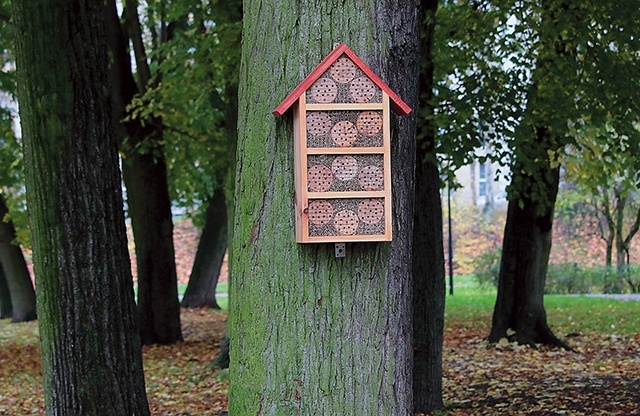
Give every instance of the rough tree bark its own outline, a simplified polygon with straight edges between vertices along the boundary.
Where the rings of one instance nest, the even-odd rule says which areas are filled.
[[[205,216],[205,226],[201,235],[188,285],[181,303],[181,307],[190,308],[208,307],[220,309],[215,297],[215,292],[228,241],[228,224],[226,198],[223,190],[219,188],[209,200]]]
[[[545,184],[547,201],[543,203],[545,207],[541,213],[541,202],[536,202],[527,197],[520,202],[510,201],[508,206],[499,276],[498,293],[493,315],[491,332],[489,336],[489,342],[496,342],[506,337],[523,344],[534,346],[539,343],[561,346],[567,348],[566,344],[557,338],[548,325],[543,302],[546,276],[552,241],[552,233],[553,215],[559,180],[559,169],[550,169]],[[518,175],[516,168],[513,175]],[[509,330],[516,331],[512,335]]]
[[[414,413],[427,413],[443,406],[442,395],[442,354],[444,323],[445,289],[445,278],[440,180],[435,151],[435,130],[431,124],[423,124],[417,143],[416,154],[414,232],[413,230],[413,323],[414,339],[413,344],[414,356],[413,379]],[[420,49],[421,60],[420,81],[420,110],[433,114],[431,101],[433,94],[433,62],[432,51],[435,22],[435,15],[438,5],[438,0],[422,0],[422,7]]]
[[[12,222],[6,222],[2,220],[9,211],[2,196],[0,194],[0,266],[3,270],[7,285],[10,294],[12,311],[11,315],[13,323],[29,321],[36,319],[36,296],[32,280],[23,254],[19,246],[14,243],[16,236],[16,232]]]
[[[13,2],[20,104],[25,154],[27,201],[29,205],[36,279],[46,407],[48,415],[149,415],[145,392],[141,347],[135,317],[135,304],[125,230],[116,138],[111,110],[102,6],[100,2],[73,0],[17,0]]]
[[[165,161],[162,151],[162,120],[156,119],[143,121],[138,117],[129,119],[117,130],[122,134],[123,170],[123,176],[127,191],[127,201],[134,237],[137,267],[138,295],[138,318],[142,341],[146,344],[158,343],[167,344],[182,340],[173,237],[173,227]],[[150,70],[141,45],[140,30],[135,1],[126,1],[127,27],[132,34],[136,48],[138,82],[134,79],[128,48],[129,39],[121,26],[114,1],[109,1],[106,7],[109,46],[113,54],[112,77],[116,91],[114,95],[114,113],[118,121],[126,117],[126,107],[136,94],[143,94],[151,79]],[[151,150],[143,153],[137,147],[143,145]]]
[[[575,114],[575,92],[579,78],[579,65],[574,58],[570,29],[580,17],[579,8],[563,0],[541,2],[536,11],[540,24],[536,66],[533,71],[531,84],[527,93],[527,108],[516,133],[518,139],[514,146],[514,152],[507,218],[505,226],[497,295],[489,341],[496,342],[505,337],[515,340],[519,343],[534,346],[537,342],[570,348],[554,335],[548,324],[544,304],[544,288],[552,240],[553,217],[559,182],[559,162],[555,156],[568,141],[567,123]]]
[[[0,319],[6,319],[12,317],[12,309],[11,298],[5,275],[3,270],[0,266]]]
[[[286,115],[277,121],[269,113],[339,42],[345,42],[414,109],[417,103],[417,1],[384,2],[271,0],[245,2],[243,53],[240,76],[236,207],[230,306],[231,378],[229,414],[246,415],[364,414],[371,415],[408,415],[412,413],[411,286],[410,282],[413,210],[413,177],[415,150],[415,118],[393,119],[392,138],[393,198],[393,242],[347,244],[347,258],[335,259],[333,244],[296,244],[294,228],[294,167],[292,116]]]

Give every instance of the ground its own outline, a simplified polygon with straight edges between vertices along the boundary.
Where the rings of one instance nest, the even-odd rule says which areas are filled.
[[[569,341],[576,353],[542,346],[538,350],[506,343],[490,348],[484,340],[487,331],[481,316],[476,320],[451,318],[447,319],[444,352],[444,396],[447,414],[452,416],[477,415],[640,415],[640,337],[585,334],[571,334]],[[182,319],[185,341],[171,346],[148,346],[143,349],[148,398],[153,415],[190,415],[194,416],[217,415],[227,404],[228,371],[212,368],[211,363],[219,350],[226,320],[226,313],[212,310],[182,310]],[[43,403],[40,379],[39,348],[37,344],[37,323],[14,324],[2,319],[0,328],[0,415],[20,415],[43,414]]]
[[[445,400],[451,416],[475,415],[639,415],[640,409],[640,337],[587,334],[570,334],[568,341],[576,352],[541,346],[536,349],[507,343],[505,338],[500,346],[490,347],[483,338],[488,334],[487,329],[458,323],[448,323],[445,338],[444,378]]]
[[[454,303],[448,298],[445,332],[443,374],[445,409],[440,415],[640,415],[640,337],[635,330],[640,322],[640,301],[611,300],[608,308],[600,306],[571,321],[570,317],[557,332],[574,348],[575,352],[541,346],[537,349],[509,344],[506,339],[496,346],[489,346],[484,339],[488,335],[491,308],[470,309],[467,315],[452,313]],[[224,335],[227,315],[224,311],[198,309],[180,311],[185,341],[169,346],[146,346],[143,350],[147,392],[152,415],[191,416],[215,416],[227,406],[228,371],[211,367],[211,363],[218,352]],[[44,411],[37,323],[10,324],[10,320],[0,320],[0,415],[42,415]],[[192,225],[180,222],[176,226],[176,252],[180,280],[185,284],[195,248]],[[602,324],[599,331],[584,325],[589,316],[612,317],[620,312],[625,307],[620,319]],[[548,308],[551,323],[558,322],[568,311],[564,308]],[[456,295],[465,307],[477,301],[469,301],[463,295]],[[632,330],[621,332],[622,323]],[[602,327],[612,327],[611,331],[602,331]],[[619,326],[613,331],[613,322]],[[575,310],[570,313],[577,317]]]

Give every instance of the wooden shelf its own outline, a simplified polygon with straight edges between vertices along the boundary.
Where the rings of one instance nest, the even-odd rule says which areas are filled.
[[[355,191],[333,192],[308,192],[307,195],[308,199],[334,199],[357,198],[384,198],[388,196],[386,191]]]
[[[313,243],[322,243],[345,242],[370,242],[391,241],[391,237],[390,232],[386,234],[368,235],[337,236],[311,236],[307,237],[306,242]]]
[[[307,148],[307,154],[311,155],[334,154],[384,154],[384,147],[332,147],[330,148]]]
[[[381,102],[379,103],[340,103],[318,104],[312,104],[306,103],[306,111],[353,111],[376,110],[382,110],[385,105]]]

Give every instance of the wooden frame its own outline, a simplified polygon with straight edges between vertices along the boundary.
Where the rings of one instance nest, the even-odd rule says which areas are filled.
[[[295,209],[296,241],[302,243],[377,241],[392,241],[392,229],[390,126],[390,109],[400,115],[406,115],[412,110],[343,43],[335,48],[312,72],[272,113],[279,117],[293,106],[295,183],[296,199]]]

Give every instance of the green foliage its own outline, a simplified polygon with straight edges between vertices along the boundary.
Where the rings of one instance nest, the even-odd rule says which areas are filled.
[[[474,270],[473,275],[476,282],[477,282],[481,288],[498,287],[498,282],[500,267],[500,261],[502,253],[501,249],[497,250],[489,251],[479,255],[473,259]]]
[[[640,282],[640,266],[634,266],[627,269],[628,283],[620,282],[615,270],[609,267],[584,267],[577,263],[565,263],[563,264],[549,264],[547,274],[545,286],[545,294],[591,294],[620,293],[620,288],[627,287],[623,292],[633,292]],[[498,287],[499,268],[501,255],[501,250],[487,252],[479,255],[473,261],[474,267],[473,278],[475,283],[484,290]]]
[[[234,0],[223,5],[213,1],[186,1],[169,7],[162,1],[147,2],[147,8],[143,16],[151,69],[155,78],[144,94],[135,98],[129,107],[129,117],[144,120],[162,119],[164,130],[162,148],[167,162],[170,188],[174,204],[191,209],[201,206],[223,182],[233,157],[235,122],[228,115],[231,106],[235,106],[235,99],[232,95],[237,85],[237,70],[239,62],[241,26],[241,1]],[[143,152],[153,152],[155,148],[145,145],[144,140],[137,150]]]
[[[2,93],[15,94],[15,72],[12,64],[14,60],[12,48],[13,42],[13,27],[11,23],[11,5],[10,0],[0,0],[0,96]]]
[[[493,159],[506,163],[509,150],[506,146],[524,111],[525,93],[529,78],[528,63],[513,53],[513,49],[522,49],[519,37],[506,36],[513,31],[513,25],[509,20],[509,8],[497,2],[491,5],[465,1],[445,2],[437,11],[434,59],[436,84],[432,104],[436,111],[432,119],[421,119],[423,123],[427,122],[434,123],[438,138],[437,151],[451,170],[471,162],[474,149],[487,145],[491,146]],[[509,64],[510,59],[520,58],[518,63]]]
[[[11,111],[0,107],[0,195],[5,201],[9,210],[9,215],[5,218],[0,218],[3,221],[12,221],[16,229],[18,243],[25,246],[30,246],[30,239],[26,206],[25,190],[23,186],[24,182],[23,161],[20,141],[15,137],[13,129],[13,115]]]
[[[577,141],[577,126],[591,126],[600,130],[607,124],[618,133],[608,141],[611,154],[631,154],[640,147],[637,131],[631,131],[631,127],[637,124],[640,95],[631,86],[640,84],[640,46],[634,29],[640,19],[640,8],[631,0],[619,2],[614,0],[577,2],[554,0],[542,2],[505,0],[482,2],[461,0],[443,2],[436,16],[435,76],[438,81],[432,104],[436,114],[421,113],[421,123],[435,123],[439,139],[437,150],[445,168],[453,169],[470,162],[475,148],[482,147],[489,149],[487,156],[507,166],[513,174],[513,182],[509,188],[509,199],[519,201],[526,199],[535,202],[542,213],[548,208],[548,183],[552,183],[553,170],[563,162],[564,147]]]
[[[8,216],[0,219],[4,221],[12,221],[17,230],[17,242],[25,246],[30,246],[30,237],[26,207],[22,152],[21,143],[15,135],[13,128],[14,117],[16,116],[15,97],[16,88],[15,69],[13,51],[13,26],[11,20],[11,4],[9,0],[0,0],[0,116],[0,195],[5,201],[9,210]]]
[[[550,264],[548,268],[547,277],[545,287],[545,293],[552,294],[576,294],[607,293],[606,288],[616,279],[615,270],[604,267],[584,268],[574,262],[573,264]]]

